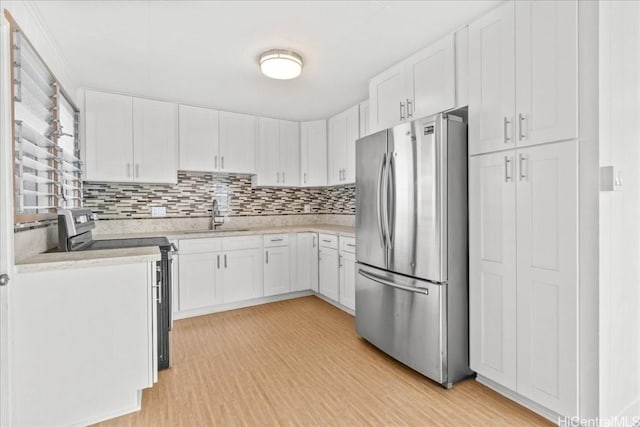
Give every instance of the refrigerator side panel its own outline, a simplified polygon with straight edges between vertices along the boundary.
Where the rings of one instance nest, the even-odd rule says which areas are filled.
[[[441,114],[393,127],[389,145],[390,166],[389,181],[389,212],[391,241],[390,241],[388,269],[395,272],[435,282],[446,282],[446,237],[444,233],[446,229],[446,205],[442,197],[446,192],[446,145],[441,142],[446,136],[446,129],[443,125]]]
[[[381,268],[386,268],[387,252],[385,242],[383,215],[384,196],[381,191],[381,186],[387,163],[387,131],[385,130],[360,139],[356,143],[356,238],[357,242],[356,249],[356,257],[359,262]]]

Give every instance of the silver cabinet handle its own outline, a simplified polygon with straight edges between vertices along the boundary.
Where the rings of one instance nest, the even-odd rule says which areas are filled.
[[[280,172],[277,172],[277,183],[281,182],[280,181]]]
[[[314,236],[316,235],[312,236],[312,247],[315,248],[316,246],[316,236]]]
[[[343,267],[342,258],[344,257],[341,255],[339,255],[339,267]]]
[[[139,177],[140,175],[140,167],[138,163],[136,163],[135,168],[135,173],[136,177]]]
[[[510,182],[512,179],[511,173],[510,172],[511,160],[510,156],[506,156],[504,157],[505,169],[505,182]]]
[[[528,177],[526,172],[525,171],[525,166],[527,159],[525,155],[521,154],[519,156],[519,175],[520,181],[526,180]]]
[[[413,104],[412,100],[408,99],[406,100],[407,110],[407,116],[408,118],[412,118],[413,116]]]
[[[527,116],[521,113],[519,113],[518,118],[518,122],[519,130],[518,135],[519,133],[519,140],[521,141],[525,139],[526,139],[527,135],[526,134],[523,130],[524,130],[523,121],[527,120]]]
[[[269,264],[269,252],[268,250],[265,252],[266,256],[266,264]]]
[[[127,171],[126,174],[127,177],[131,177],[131,175],[132,171],[131,166],[132,168],[131,163],[127,163],[126,166]]]
[[[356,246],[355,244],[347,243],[346,246],[351,247],[356,247]]]
[[[285,177],[285,172],[282,172],[282,183],[284,184],[286,182]]]
[[[224,254],[224,268],[227,268],[227,254]]]
[[[214,158],[214,169],[218,170],[218,155],[215,155]]]
[[[221,156],[221,169],[224,169],[225,168],[224,163],[224,156]]]
[[[405,108],[405,104],[402,102],[400,102],[400,120],[404,120],[405,118],[405,114],[404,110]]]
[[[503,126],[503,132],[504,142],[505,144],[509,144],[511,140],[511,137],[509,136],[508,127],[511,123],[511,122],[508,117],[504,117]]]
[[[276,242],[285,240],[282,238],[278,238],[276,239],[270,239],[271,242]]]
[[[306,171],[303,175],[303,183],[305,183],[306,185],[307,181],[307,174]]]
[[[220,256],[218,253],[217,258],[217,268],[220,269]]]
[[[390,281],[384,278],[367,272],[361,269],[358,269],[358,273],[364,277],[371,280],[384,285],[403,290],[422,294],[429,295],[429,290],[426,288],[421,288],[403,285]]]

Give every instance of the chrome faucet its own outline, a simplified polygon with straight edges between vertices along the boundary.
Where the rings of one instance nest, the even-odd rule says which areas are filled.
[[[225,219],[221,218],[217,199],[213,198],[212,202],[211,219],[210,229],[214,230],[219,226],[223,225],[224,224],[224,220]]]

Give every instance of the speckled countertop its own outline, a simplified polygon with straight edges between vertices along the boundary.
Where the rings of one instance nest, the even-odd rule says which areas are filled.
[[[17,272],[24,273],[60,269],[79,268],[83,267],[134,263],[155,261],[160,259],[160,252],[158,247],[143,247],[141,248],[113,249],[71,252],[49,252],[36,255],[20,261],[16,264]],[[94,236],[94,239],[136,238],[143,237],[166,237],[171,240],[180,240],[213,237],[226,237],[282,233],[311,232],[334,234],[347,237],[355,237],[355,227],[325,224],[311,224],[306,225],[250,227],[239,229],[172,231],[159,231],[121,234],[103,234]]]

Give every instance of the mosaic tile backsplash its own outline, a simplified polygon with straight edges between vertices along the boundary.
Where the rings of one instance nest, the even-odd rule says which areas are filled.
[[[282,188],[252,187],[250,175],[222,175],[207,173],[179,172],[177,185],[102,183],[87,182],[84,186],[84,206],[93,210],[103,219],[151,218],[151,208],[162,206],[166,208],[166,217],[187,217],[210,216],[213,196],[217,199],[221,213],[226,216],[272,215],[304,214],[304,205],[310,205],[310,214],[355,214],[355,185],[323,188]]]

